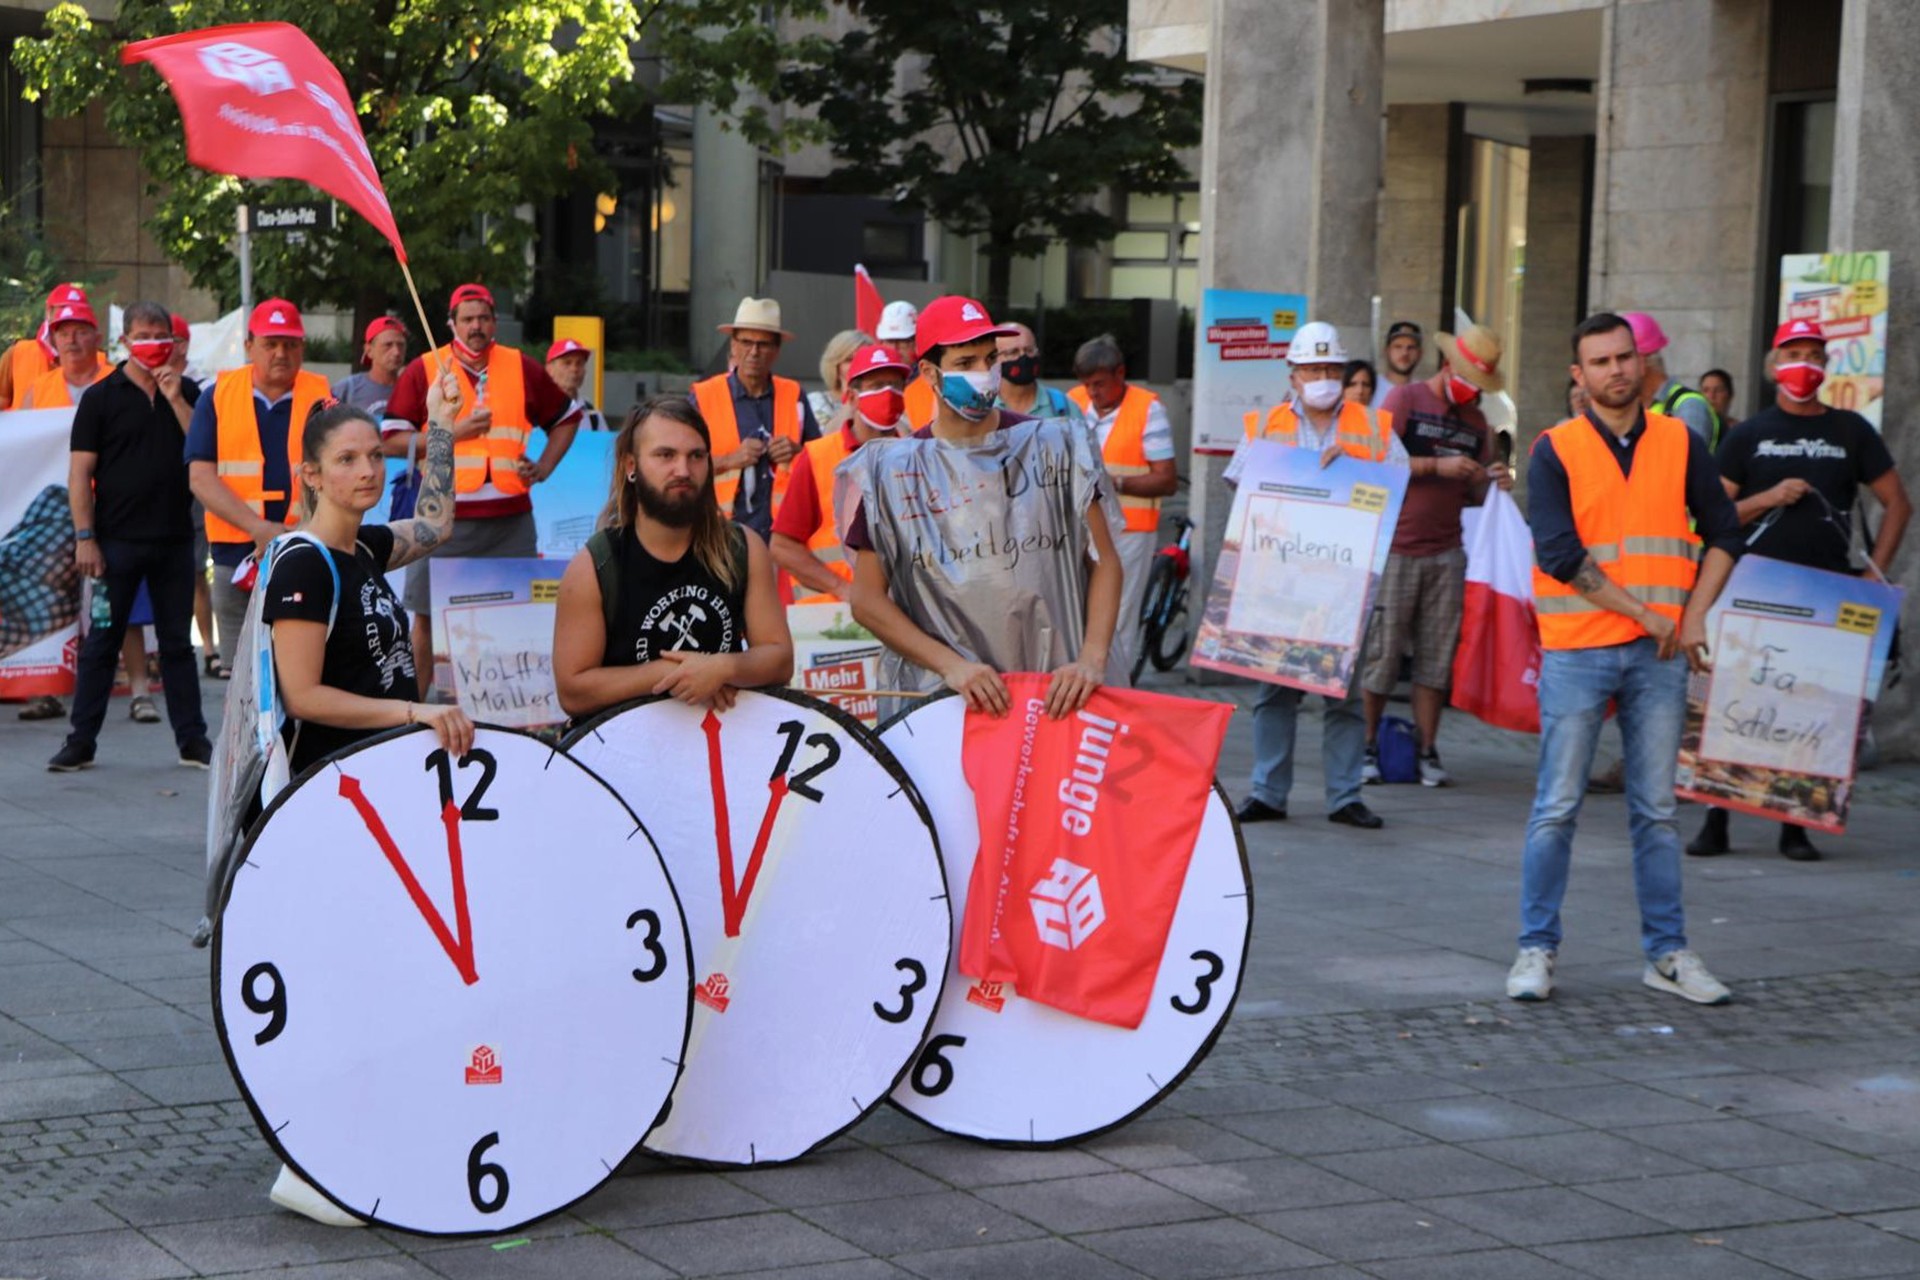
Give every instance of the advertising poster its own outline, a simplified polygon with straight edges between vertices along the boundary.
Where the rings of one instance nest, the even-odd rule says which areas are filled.
[[[1288,344],[1297,328],[1309,318],[1306,295],[1215,289],[1204,291],[1200,320],[1196,328],[1193,433],[1193,450],[1200,454],[1230,454],[1244,438],[1244,418],[1248,412],[1261,412],[1285,399],[1289,390],[1289,371],[1285,361]]]
[[[1194,648],[1193,665],[1342,698],[1354,677],[1372,604],[1406,488],[1408,468],[1341,457],[1323,468],[1316,452],[1263,440],[1249,445]]]
[[[1889,311],[1889,252],[1875,252],[1785,255],[1782,259],[1779,322],[1805,318],[1821,323],[1828,341],[1829,371],[1819,395],[1826,405],[1861,413],[1878,429],[1882,429]]]
[[[1714,670],[1691,680],[1676,783],[1680,797],[1838,834],[1844,831],[1854,778],[1860,725],[1880,686],[1903,593],[1898,587],[1751,555],[1740,559],[1707,624]]]
[[[568,559],[586,544],[609,500],[613,449],[618,432],[578,431],[569,450],[551,476],[532,490],[539,552],[542,557]]]
[[[0,413],[0,472],[7,480],[0,488],[0,700],[19,700],[42,695],[66,695],[73,691],[79,640],[80,577],[74,562],[73,528],[67,493],[72,408]]]
[[[568,561],[561,559],[434,559],[432,577],[432,615],[436,693],[455,698],[472,719],[505,727],[536,728],[565,722],[553,681],[552,650],[559,581]]]
[[[878,722],[878,665],[884,646],[865,628],[853,619],[850,606],[843,602],[788,605],[787,614],[796,659],[790,686],[838,706],[870,726]]]

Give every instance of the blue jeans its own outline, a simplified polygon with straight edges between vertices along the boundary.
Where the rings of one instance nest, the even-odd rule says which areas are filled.
[[[1255,758],[1251,781],[1251,795],[1265,804],[1285,810],[1293,781],[1294,753],[1299,703],[1305,695],[1300,689],[1266,683],[1252,710]],[[1331,814],[1361,798],[1365,740],[1359,673],[1357,667],[1345,699],[1324,697],[1322,758],[1325,777],[1327,813]]]
[[[1629,643],[1592,649],[1546,650],[1538,689],[1542,726],[1535,800],[1527,827],[1522,873],[1520,946],[1557,950],[1562,938],[1560,907],[1567,886],[1573,837],[1609,700],[1615,704],[1624,748],[1624,776],[1633,851],[1634,882],[1641,914],[1643,950],[1650,960],[1687,947],[1681,892],[1681,849],[1676,820],[1675,771],[1684,720],[1688,670],[1684,657],[1660,661],[1654,640],[1643,638]]]
[[[112,690],[116,665],[139,585],[144,581],[151,600],[159,652],[159,662],[168,716],[178,746],[183,748],[208,736],[191,638],[195,567],[191,537],[154,543],[101,538],[111,622],[89,630],[79,652],[69,743],[86,748],[93,747],[102,728]],[[128,672],[136,690],[144,693],[146,672]]]

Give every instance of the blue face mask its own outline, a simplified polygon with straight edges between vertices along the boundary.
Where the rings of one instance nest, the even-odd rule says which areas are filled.
[[[941,397],[953,411],[970,421],[983,421],[993,410],[1000,384],[1000,369],[997,364],[983,372],[946,372],[942,374]]]

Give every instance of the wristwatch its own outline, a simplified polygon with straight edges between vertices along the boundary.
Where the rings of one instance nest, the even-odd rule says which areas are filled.
[[[76,541],[89,541],[95,538],[94,530],[89,529],[76,529],[74,535]]]

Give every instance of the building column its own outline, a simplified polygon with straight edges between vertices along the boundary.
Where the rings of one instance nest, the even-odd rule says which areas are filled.
[[[1920,41],[1909,0],[1845,0],[1842,25],[1829,251],[1888,251],[1890,255],[1889,304],[1884,412],[1885,440],[1911,493],[1920,497],[1920,438],[1907,428],[1920,404],[1920,222],[1914,217],[1920,182],[1912,161],[1920,146],[1920,81],[1912,75]],[[1911,676],[1883,694],[1873,716],[1882,755],[1911,759],[1920,753],[1920,681]],[[1920,586],[1920,530],[1910,529],[1892,575],[1912,599]],[[1869,498],[1876,526],[1879,513]]]
[[[1378,228],[1377,212],[1381,179],[1385,0],[1210,0],[1203,137],[1201,287],[1306,293],[1312,318],[1335,323],[1352,351],[1368,350]],[[1192,461],[1191,515],[1199,528],[1198,593],[1204,594],[1232,498],[1220,477],[1226,458],[1196,455]]]
[[[1598,99],[1598,129],[1589,296],[1592,310],[1643,310],[1656,316],[1673,343],[1665,354],[1670,373],[1692,383],[1708,367],[1726,367],[1743,386],[1756,374],[1753,349],[1760,268],[1768,56],[1768,5],[1750,0],[1646,0],[1607,8]]]
[[[1378,291],[1382,300],[1382,328],[1400,320],[1414,320],[1429,336],[1437,329],[1453,329],[1451,299],[1444,297],[1449,157],[1450,106],[1443,104],[1399,104],[1386,109],[1383,188],[1379,208]],[[1384,333],[1373,335],[1367,350],[1378,354]]]
[[[1519,339],[1507,356],[1509,376],[1518,391],[1514,454],[1521,472],[1535,436],[1566,417],[1566,388],[1570,363],[1568,337],[1578,322],[1584,210],[1587,193],[1588,140],[1585,136],[1536,137],[1531,141],[1526,234],[1525,283],[1521,293]]]
[[[689,317],[692,364],[699,372],[723,341],[714,326],[731,321],[741,298],[752,295],[758,287],[760,190],[758,149],[743,138],[737,128],[723,128],[724,114],[704,105],[695,109],[693,120],[692,228]]]

